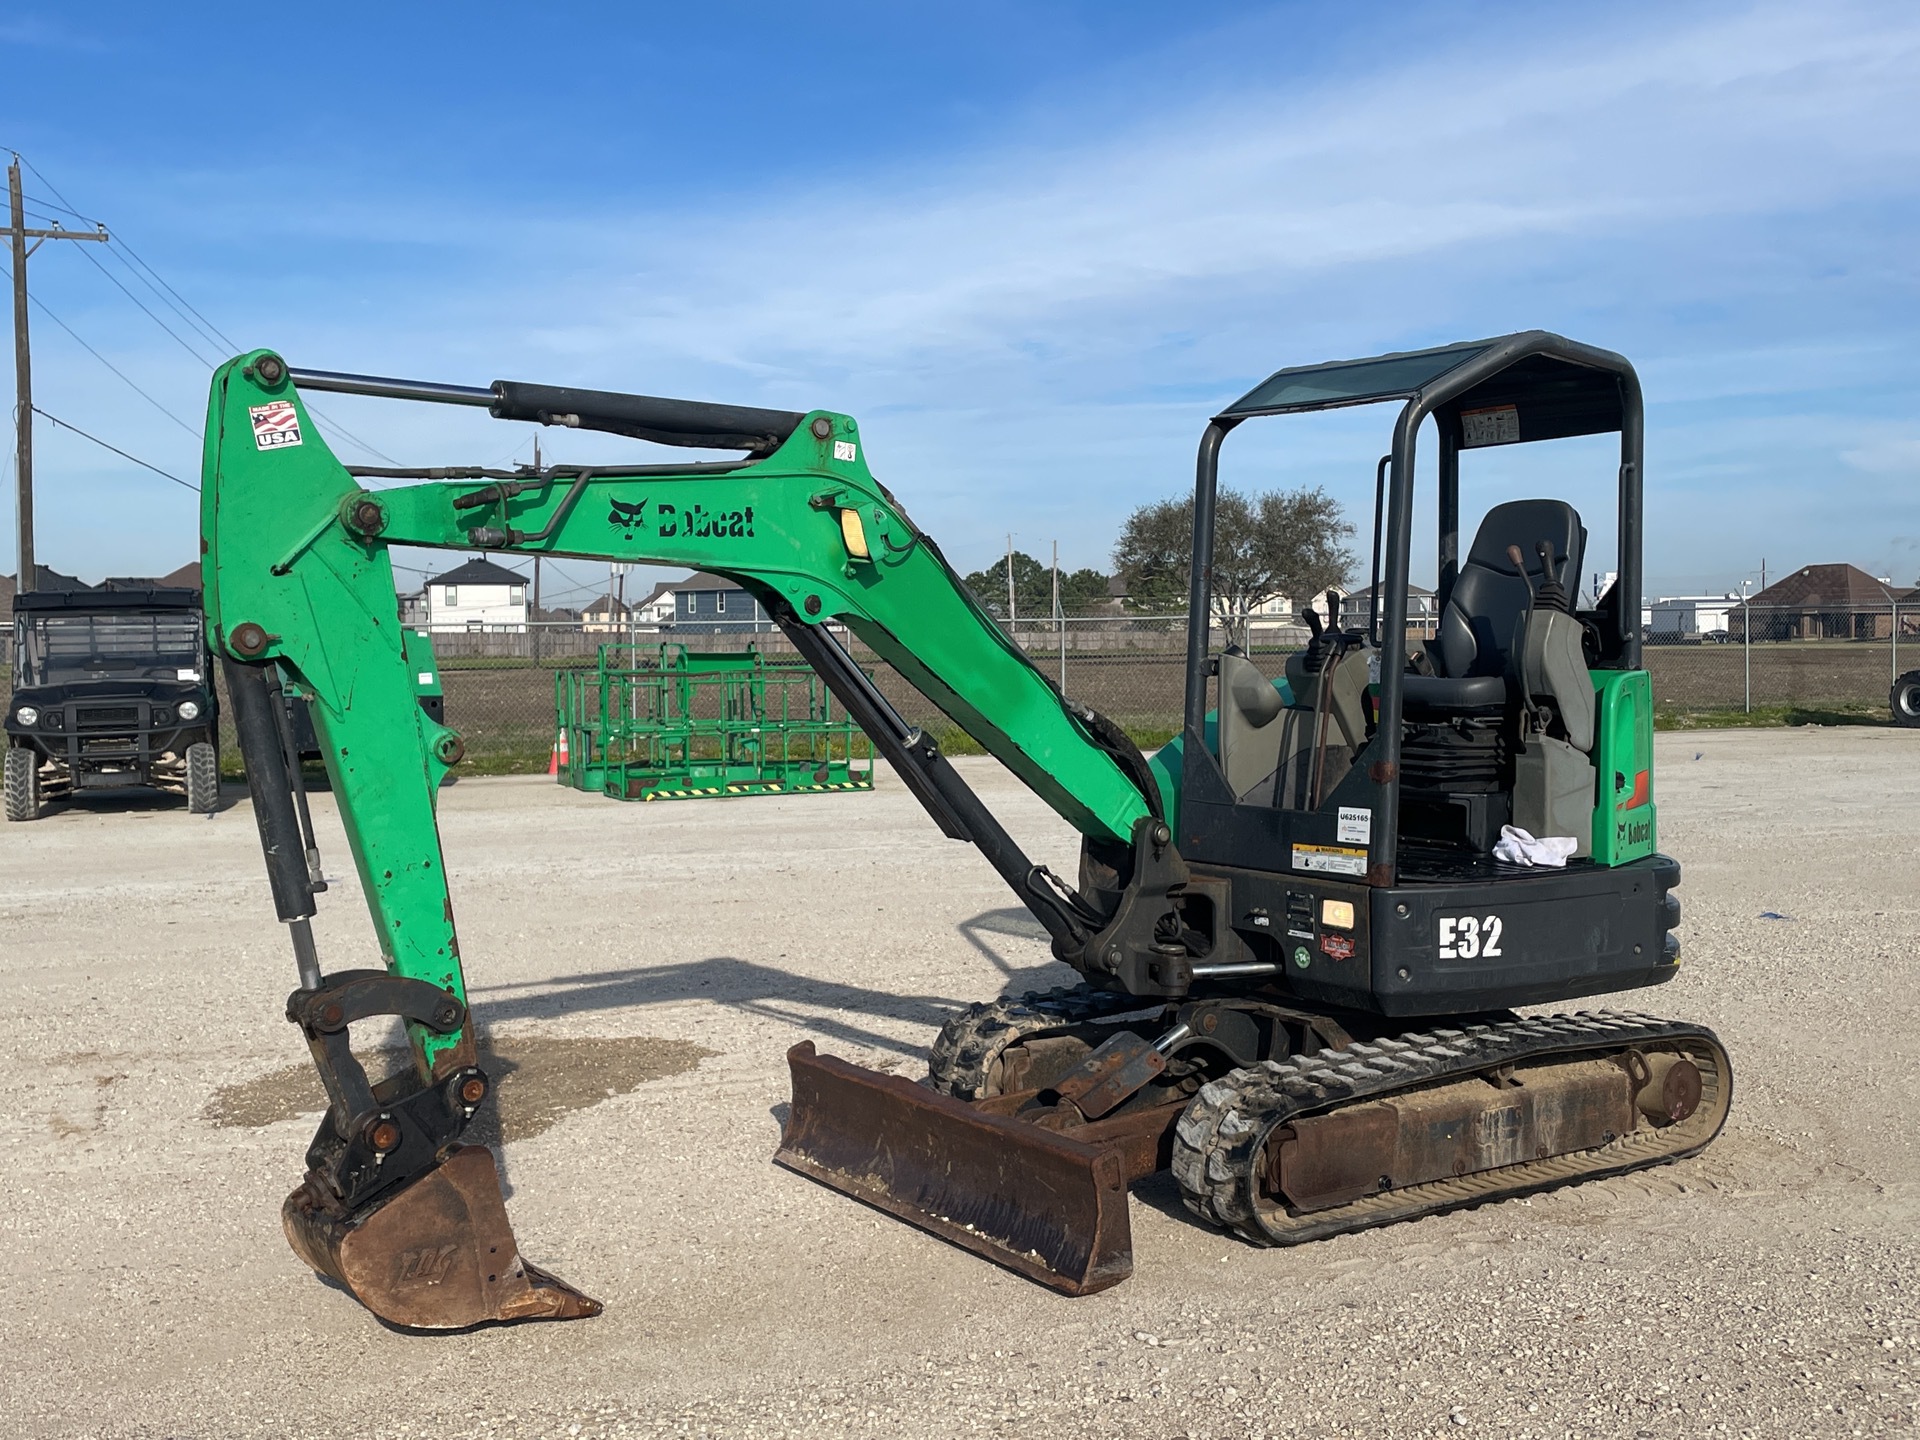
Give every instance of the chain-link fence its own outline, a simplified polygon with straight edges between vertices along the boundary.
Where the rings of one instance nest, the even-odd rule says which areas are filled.
[[[1733,608],[1727,628],[1706,634],[1648,634],[1644,652],[1662,725],[1887,718],[1889,690],[1896,675],[1920,667],[1920,603],[1838,612]],[[793,654],[783,635],[764,624],[703,621],[696,627],[585,630],[579,623],[545,624],[514,631],[434,633],[448,723],[463,733],[472,765],[481,770],[543,769],[555,735],[555,671],[593,666],[602,643],[679,644],[694,650],[739,650],[751,645],[773,658]],[[1186,636],[1185,616],[1103,616],[1016,622],[1011,630],[1039,667],[1071,697],[1111,717],[1145,746],[1160,743],[1178,731],[1182,703]],[[839,637],[906,718],[936,734],[950,749],[968,749],[964,736],[880,658],[844,632]],[[1280,675],[1287,655],[1307,644],[1308,631],[1287,621],[1254,616],[1248,632],[1249,652],[1270,675]],[[1419,645],[1420,631],[1409,631],[1409,648]],[[1216,626],[1210,648],[1226,643]]]
[[[1669,723],[1732,721],[1751,716],[1766,720],[1886,718],[1892,684],[1900,674],[1920,667],[1920,600],[1915,603],[1814,608],[1730,605],[1724,625],[1701,633],[1648,633],[1644,654],[1658,710]]]

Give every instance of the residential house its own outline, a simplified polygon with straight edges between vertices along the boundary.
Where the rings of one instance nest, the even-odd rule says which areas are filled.
[[[1920,608],[1913,589],[1893,585],[1888,579],[1875,577],[1848,563],[1830,563],[1806,566],[1729,609],[1727,628],[1734,639],[1744,638],[1750,616],[1753,641],[1821,639],[1866,639],[1891,637],[1898,611]],[[1903,634],[1910,629],[1907,614],[1897,615]]]
[[[672,585],[674,608],[672,623],[676,631],[712,635],[746,634],[776,630],[774,622],[753,596],[734,582],[702,571]]]
[[[643,630],[655,630],[674,621],[676,609],[675,582],[660,582],[647,596],[632,607],[633,619],[636,628]]]
[[[425,587],[428,630],[440,632],[483,631],[525,632],[528,617],[526,577],[484,558],[472,559],[454,569],[429,579]]]
[[[74,576],[66,575],[43,565],[36,565],[37,588],[41,590],[74,591],[85,591],[96,588]],[[17,592],[17,581],[14,575],[0,575],[0,625],[11,631],[14,596]]]
[[[1431,636],[1437,633],[1438,607],[1436,592],[1408,581],[1405,625],[1406,631]],[[1369,586],[1347,594],[1340,602],[1340,627],[1344,630],[1364,630],[1368,628],[1373,601],[1373,587]]]
[[[628,629],[630,608],[612,594],[608,593],[597,598],[584,608],[581,614],[581,628],[584,633],[599,634],[623,633]]]

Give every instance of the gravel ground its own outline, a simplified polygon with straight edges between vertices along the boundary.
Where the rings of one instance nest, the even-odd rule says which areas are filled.
[[[795,1040],[911,1074],[941,1018],[965,1001],[1067,978],[980,859],[938,836],[890,774],[876,793],[627,807],[527,779],[465,781],[444,791],[441,813],[475,1002],[496,1053],[516,1069],[501,1089],[511,1209],[525,1253],[608,1302],[601,1319],[419,1339],[390,1331],[298,1265],[278,1232],[278,1203],[297,1176],[318,1105],[281,1004],[293,976],[244,801],[206,821],[167,806],[83,808],[0,830],[0,1079],[14,1099],[0,1119],[0,1399],[18,1436],[1044,1435],[1049,1437],[1882,1435],[1914,1429],[1920,1364],[1920,1156],[1913,1137],[1919,1032],[1911,939],[1920,929],[1920,735],[1869,728],[1660,736],[1663,847],[1685,860],[1685,965],[1673,984],[1624,1003],[1715,1025],[1738,1072],[1733,1120],[1706,1155],[1661,1170],[1294,1249],[1259,1252],[1192,1224],[1164,1180],[1135,1190],[1136,1277],[1099,1297],[1067,1301],[768,1164],[785,1095],[782,1053]],[[1072,836],[989,761],[961,765],[1040,859],[1071,864]],[[325,899],[317,931],[330,968],[370,962],[367,922],[350,879]],[[330,867],[352,870],[328,796],[315,804]]]

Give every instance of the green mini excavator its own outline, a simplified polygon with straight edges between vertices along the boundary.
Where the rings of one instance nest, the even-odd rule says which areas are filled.
[[[483,389],[298,369],[268,350],[232,359],[212,381],[203,494],[205,604],[228,684],[277,912],[289,928],[299,978],[286,1012],[304,1034],[330,1102],[282,1216],[295,1251],[390,1323],[422,1329],[594,1314],[599,1304],[518,1256],[491,1152],[460,1138],[491,1087],[476,1049],[435,816],[438,783],[463,754],[460,738],[415,703],[388,552],[395,544],[691,566],[739,582],[772,615],[948,837],[975,845],[1083,979],[1077,987],[971,1005],[943,1027],[918,1085],[796,1046],[780,1163],[1066,1293],[1090,1293],[1131,1273],[1128,1184],[1167,1167],[1196,1216],[1260,1246],[1304,1241],[1692,1155],[1719,1133],[1732,1095],[1728,1056],[1708,1029],[1634,1013],[1516,1011],[1665,982],[1676,970],[1679,864],[1657,851],[1650,690],[1641,661],[1642,406],[1636,374],[1621,356],[1538,331],[1438,348],[1279,371],[1209,421],[1198,454],[1183,733],[1148,761],[1117,726],[1058,690],[981,607],[870,469],[853,419],[504,381]],[[1378,402],[1400,406],[1375,482],[1373,606],[1344,626],[1334,608],[1280,676],[1209,636],[1216,480],[1222,442],[1248,420]],[[304,405],[313,390],[484,408],[497,417],[738,455],[722,462],[423,469],[347,467],[328,451]],[[1618,433],[1617,579],[1591,606],[1575,599],[1587,534],[1572,506],[1548,497],[1495,505],[1460,546],[1460,461],[1480,447]],[[850,630],[1084,836],[1077,876],[1033,864],[922,730],[907,724],[834,636]],[[284,697],[307,700],[377,935],[379,964],[323,967],[309,925],[323,881]],[[1437,634],[1414,643],[1405,627],[1415,508],[1415,440],[1429,420],[1437,437]],[[411,1062],[374,1079],[349,1040],[352,1024],[380,1016],[405,1021]]]

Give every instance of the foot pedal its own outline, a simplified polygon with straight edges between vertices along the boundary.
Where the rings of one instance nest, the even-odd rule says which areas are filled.
[[[602,1304],[520,1258],[505,1208],[495,1158],[485,1146],[460,1146],[437,1165],[390,1194],[365,1215],[350,1222],[316,1207],[306,1186],[292,1193],[283,1208],[283,1224],[292,1249],[316,1271],[339,1282],[380,1319],[401,1328],[434,1330],[459,1329],[491,1322],[585,1318],[600,1314]]]

